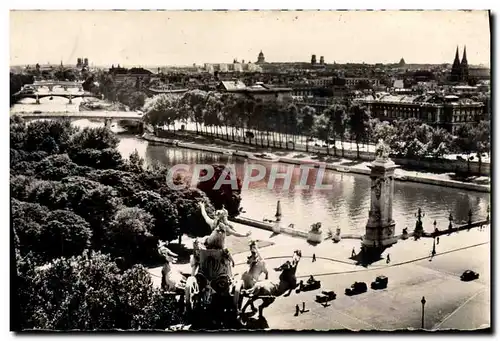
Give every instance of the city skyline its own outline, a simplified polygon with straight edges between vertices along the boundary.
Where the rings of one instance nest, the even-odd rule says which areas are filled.
[[[209,63],[228,63],[235,59],[256,62],[258,53],[263,50],[267,62],[309,62],[312,54],[325,57],[325,63],[397,63],[403,57],[408,64],[431,64],[452,63],[457,45],[461,52],[466,45],[469,64],[490,66],[490,47],[489,16],[487,11],[270,11],[114,11],[10,11],[10,65],[19,65],[50,62],[54,63],[75,64],[78,57],[88,57],[92,65],[186,65]],[[52,38],[43,40],[43,44],[37,43],[40,36]]]

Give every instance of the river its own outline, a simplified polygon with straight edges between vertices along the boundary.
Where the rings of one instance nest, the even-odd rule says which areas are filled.
[[[246,212],[244,215],[256,219],[273,218],[276,208],[276,202],[280,199],[283,215],[282,220],[285,227],[292,222],[297,228],[306,229],[314,222],[321,222],[325,230],[340,227],[343,233],[363,233],[367,221],[370,204],[370,177],[363,175],[326,171],[323,183],[333,185],[332,189],[326,190],[317,189],[301,190],[294,188],[293,183],[298,182],[299,175],[296,170],[290,190],[283,190],[283,181],[278,180],[272,189],[268,189],[268,176],[243,191],[241,205]],[[466,222],[470,208],[473,213],[473,220],[485,219],[490,198],[490,194],[438,186],[406,182],[396,182],[394,191],[393,216],[396,222],[396,232],[400,232],[405,227],[414,228],[418,208],[422,209],[425,215],[423,219],[425,230],[433,231],[433,223],[435,219],[440,230],[448,227],[448,217],[451,212],[456,222]],[[236,165],[236,174],[241,174],[246,159],[237,157],[151,144],[133,135],[120,134],[118,148],[123,157],[128,157],[135,149],[145,159],[146,163],[159,162],[166,165],[227,163]],[[12,107],[10,111],[77,111],[81,99],[75,99],[72,105],[67,104],[67,99],[55,98],[51,101],[44,97],[39,105],[34,104],[34,100],[25,99]],[[79,127],[92,126],[102,126],[103,123],[90,122],[86,120],[80,120],[73,123]],[[315,182],[314,172],[310,173],[308,185]],[[262,163],[269,172],[271,163]],[[120,132],[119,126],[113,126],[112,130]],[[279,165],[280,170],[284,172],[287,166]]]

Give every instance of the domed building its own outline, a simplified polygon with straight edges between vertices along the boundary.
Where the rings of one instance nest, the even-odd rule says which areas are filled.
[[[264,55],[262,51],[261,50],[258,56],[258,59],[256,63],[257,64],[261,64],[265,63],[265,59]]]

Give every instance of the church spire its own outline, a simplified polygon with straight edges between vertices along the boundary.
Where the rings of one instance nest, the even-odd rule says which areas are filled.
[[[463,56],[462,59],[461,64],[463,65],[467,65],[468,63],[466,53],[466,46],[464,46]]]
[[[453,66],[459,65],[460,63],[459,53],[459,49],[457,45],[455,57],[453,64]]]
[[[469,77],[468,63],[466,53],[466,46],[464,46],[463,56],[462,59],[460,67],[461,75],[461,81],[466,82],[468,81]]]

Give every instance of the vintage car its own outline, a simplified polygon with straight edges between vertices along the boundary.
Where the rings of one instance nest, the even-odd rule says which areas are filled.
[[[471,281],[479,278],[479,274],[471,270],[466,270],[460,277],[462,281]]]
[[[298,293],[302,291],[310,291],[318,289],[321,287],[321,282],[317,280],[316,281],[312,275],[307,281],[305,284],[302,280],[299,283],[299,287],[296,289],[296,293]]]
[[[349,296],[363,293],[367,291],[367,286],[365,282],[356,282],[352,284],[350,288],[346,288],[345,290],[345,294]]]
[[[321,295],[316,295],[316,302],[319,303],[326,303],[332,300],[336,299],[336,293],[333,291],[322,291]]]
[[[376,290],[379,289],[383,289],[387,288],[388,282],[388,278],[385,276],[377,276],[375,280],[371,284],[371,288]]]

